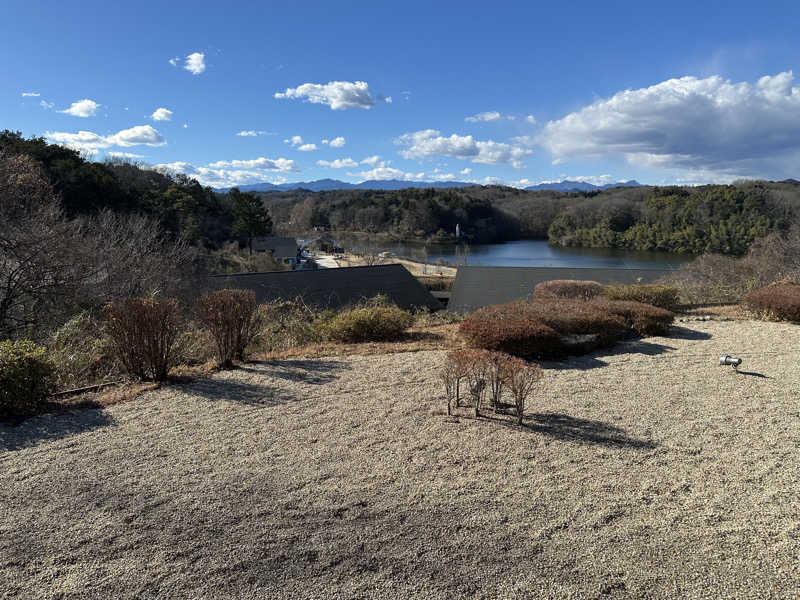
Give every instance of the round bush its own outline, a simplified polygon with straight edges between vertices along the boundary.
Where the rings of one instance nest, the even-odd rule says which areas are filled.
[[[632,334],[640,336],[666,335],[674,319],[674,314],[665,309],[638,302],[626,301],[597,300],[592,303],[599,309],[611,315],[615,315],[623,319],[626,329]]]
[[[537,284],[534,289],[533,298],[537,300],[556,299],[566,299],[589,300],[601,294],[604,288],[600,283],[594,281],[574,280],[552,280]]]
[[[413,324],[413,317],[410,313],[393,306],[374,305],[357,308],[341,312],[332,318],[326,327],[327,336],[332,340],[347,343],[357,343],[395,340],[402,336],[403,332]]]
[[[540,321],[532,310],[530,304],[521,301],[483,308],[468,317],[460,325],[459,332],[471,346],[488,350],[503,352],[527,360],[559,357],[563,355],[564,349],[557,331]]]
[[[678,288],[670,286],[658,284],[639,284],[635,285],[612,285],[605,288],[602,295],[609,300],[632,301],[643,303],[669,310],[674,310],[679,305],[679,292]]]
[[[27,415],[36,413],[46,403],[46,399],[53,392],[53,367],[47,358],[45,349],[28,340],[13,341],[7,340],[0,343],[0,417]]]
[[[778,284],[756,289],[746,295],[743,301],[745,307],[765,318],[789,321],[800,322],[800,285],[792,284]]]
[[[616,314],[610,313],[602,307],[594,303],[580,300],[534,300],[527,309],[527,313],[531,315],[560,334],[569,336],[580,335],[591,335],[596,337],[595,347],[612,345],[626,335],[628,329],[623,318]]]

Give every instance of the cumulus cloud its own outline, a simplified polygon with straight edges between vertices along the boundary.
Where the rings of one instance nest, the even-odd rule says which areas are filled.
[[[151,118],[157,121],[170,121],[173,115],[173,111],[165,108],[158,108],[152,113]]]
[[[496,111],[488,111],[464,118],[466,122],[487,122],[494,121],[502,119],[502,115]]]
[[[373,156],[365,158],[359,162],[361,164],[374,166],[378,164],[380,160],[380,156],[378,155],[373,155]]]
[[[344,137],[339,136],[331,140],[323,139],[322,142],[324,144],[328,144],[334,148],[339,148],[344,146],[346,142]]]
[[[533,151],[517,146],[490,140],[484,141],[475,140],[472,136],[461,136],[454,134],[448,137],[443,137],[438,130],[428,129],[402,135],[395,142],[406,148],[399,153],[406,159],[421,159],[436,155],[470,160],[474,163],[497,164],[508,163],[517,168],[522,168],[521,160]]]
[[[533,114],[530,114],[525,117],[525,121],[531,124],[536,124],[537,121],[536,120]]]
[[[195,75],[198,75],[202,73],[206,70],[205,59],[204,53],[195,52],[186,56],[184,67],[184,69]]]
[[[366,82],[360,81],[353,82],[341,81],[332,81],[326,84],[305,83],[295,88],[288,88],[283,92],[278,92],[273,95],[277,99],[304,99],[308,102],[327,105],[333,110],[344,110],[354,108],[370,109],[375,105],[375,101]]]
[[[241,137],[254,137],[262,135],[267,135],[268,133],[267,131],[259,130],[244,130],[235,134]]]
[[[217,161],[207,166],[196,166],[186,162],[180,161],[155,165],[154,169],[164,172],[182,173],[194,178],[203,185],[220,188],[231,187],[268,181],[276,184],[286,182],[285,177],[276,177],[274,173],[296,171],[300,170],[292,160],[283,158],[271,159],[263,157],[250,160]]]
[[[293,146],[298,146],[302,144],[303,144],[303,140],[301,136],[297,135],[295,135],[290,138],[286,139],[284,139],[284,143],[289,144]]]
[[[797,175],[796,167],[800,152],[800,88],[793,86],[793,73],[789,71],[772,76],[764,76],[753,84],[747,82],[733,83],[718,76],[701,79],[689,77],[668,80],[646,88],[622,91],[607,99],[597,101],[559,120],[547,122],[539,141],[555,156],[587,156],[624,155],[630,163],[655,168],[679,169],[735,176],[758,176],[779,178]]]
[[[404,171],[386,166],[380,166],[370,170],[360,172],[359,176],[366,180],[411,180],[415,178],[414,174],[404,172]],[[422,172],[419,176],[425,176]]]
[[[174,67],[177,67],[179,63],[180,59],[180,57],[175,57],[168,60],[169,64],[170,64]]]
[[[394,101],[393,100],[391,96],[388,96],[384,98],[384,100],[385,102],[390,104]]]
[[[464,168],[458,173],[461,175],[469,175],[472,173],[472,169],[470,168]]]
[[[107,152],[108,156],[115,157],[113,158],[132,159],[143,158],[143,155],[134,153],[114,151],[109,151],[111,152]]]
[[[300,170],[297,166],[294,160],[284,158],[270,159],[264,157],[260,157],[255,159],[245,160],[218,161],[207,165],[214,168],[230,167],[240,169],[255,169],[269,171],[291,172]]]
[[[21,96],[24,97],[39,97],[40,95],[40,93],[36,92],[22,92]]]
[[[315,151],[318,149],[315,143],[305,143],[296,148],[300,151],[305,151],[303,152],[311,151]]]
[[[338,169],[341,168],[351,168],[356,167],[360,164],[353,159],[348,157],[349,158],[337,159],[332,161],[322,160],[317,160],[317,165],[325,167],[334,168]]]
[[[46,100],[41,100],[40,102],[40,106],[45,109],[52,109],[55,105],[54,103],[45,101]]]
[[[67,109],[59,111],[59,112],[82,118],[87,118],[95,115],[97,110],[101,105],[89,99],[83,99],[72,103],[73,104]]]
[[[155,129],[149,125],[144,125],[122,130],[110,136],[104,136],[88,131],[80,131],[76,133],[64,132],[47,132],[46,137],[50,140],[76,150],[93,152],[99,149],[115,146],[127,147],[136,145],[163,146],[166,142],[161,134]]]

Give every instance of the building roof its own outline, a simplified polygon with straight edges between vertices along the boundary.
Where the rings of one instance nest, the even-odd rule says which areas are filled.
[[[453,312],[470,312],[483,307],[531,297],[536,285],[544,281],[557,280],[590,280],[605,284],[614,283],[627,284],[652,282],[671,271],[667,270],[645,269],[576,268],[540,267],[501,267],[463,266],[458,268],[447,309]]]
[[[291,258],[296,258],[298,250],[297,242],[295,238],[287,237],[275,237],[254,237],[252,240],[252,247],[254,251],[272,251],[273,255],[276,259]]]
[[[306,303],[325,308],[339,308],[381,295],[387,296],[389,300],[404,309],[418,308],[439,309],[443,306],[405,267],[399,264],[387,265],[260,273],[251,273],[212,276],[212,286],[218,289],[226,288],[249,289],[254,291],[259,302],[278,300],[293,300],[301,296]]]

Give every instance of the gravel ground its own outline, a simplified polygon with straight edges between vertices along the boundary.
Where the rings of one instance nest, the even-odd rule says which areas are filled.
[[[35,598],[797,598],[800,593],[800,385],[798,327],[777,322],[682,322],[670,338],[652,338],[549,367],[521,429],[504,416],[446,418],[436,373],[446,353],[438,351],[264,362],[190,383],[149,392],[134,401],[99,410],[32,419],[17,428],[0,427],[0,598]],[[743,357],[742,374],[716,364],[725,352]]]

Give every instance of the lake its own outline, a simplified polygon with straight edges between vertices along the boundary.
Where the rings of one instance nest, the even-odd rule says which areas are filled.
[[[453,244],[374,244],[363,241],[354,241],[344,247],[356,252],[394,252],[395,256],[433,263],[441,260],[451,265],[541,267],[607,268],[632,269],[676,269],[682,264],[693,259],[693,255],[651,251],[638,251],[602,248],[566,248],[550,246],[545,240],[520,240],[503,243],[469,245],[465,257],[464,246]]]

